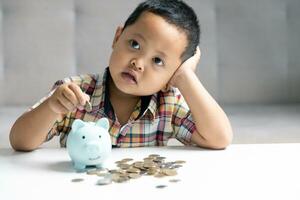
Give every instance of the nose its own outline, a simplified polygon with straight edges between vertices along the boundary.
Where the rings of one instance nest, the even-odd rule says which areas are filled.
[[[142,61],[135,58],[131,60],[130,63],[131,68],[135,70],[136,71],[142,71],[140,72],[144,71],[144,67]]]
[[[99,144],[93,143],[88,143],[86,146],[87,152],[91,155],[98,154],[100,149],[99,146]]]

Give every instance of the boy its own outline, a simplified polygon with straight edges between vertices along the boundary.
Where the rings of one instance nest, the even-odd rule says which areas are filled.
[[[45,141],[49,140],[55,135],[60,135],[61,147],[65,146],[67,135],[75,118],[79,118],[85,121],[95,121],[102,117],[107,117],[110,122],[110,133],[113,146],[118,147],[159,146],[166,145],[168,139],[174,137],[183,143],[207,148],[222,149],[229,145],[232,139],[232,129],[227,116],[205,89],[195,74],[195,70],[200,58],[199,40],[200,30],[197,17],[191,7],[179,0],[148,0],[139,5],[126,21],[124,27],[117,28],[112,46],[112,52],[108,67],[103,75],[92,74],[68,78],[63,81],[57,81],[50,94],[17,119],[10,132],[10,140],[12,147],[16,150],[30,151],[35,149]],[[89,100],[92,105],[92,111],[83,107]]]

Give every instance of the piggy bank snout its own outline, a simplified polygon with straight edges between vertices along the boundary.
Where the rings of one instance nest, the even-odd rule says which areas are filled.
[[[85,143],[85,147],[88,153],[92,154],[96,154],[100,152],[100,147],[99,143],[94,142],[90,142],[86,144]]]

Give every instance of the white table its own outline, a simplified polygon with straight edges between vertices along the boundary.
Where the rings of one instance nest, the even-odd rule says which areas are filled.
[[[300,199],[300,144],[254,144],[252,145],[232,145],[225,150],[217,151],[188,147],[132,148],[114,149],[111,157],[106,166],[110,168],[115,166],[114,161],[129,157],[139,160],[153,153],[157,153],[171,161],[180,159],[188,161],[178,172],[177,178],[181,179],[181,182],[175,183],[168,182],[170,178],[155,178],[151,176],[144,177],[124,183],[115,183],[105,186],[94,185],[99,177],[73,171],[66,149],[44,148],[28,153],[15,152],[10,149],[0,149],[0,198],[4,200],[11,199],[47,199],[51,200],[66,199],[123,199],[133,200],[138,199],[205,199],[216,199],[220,200],[227,199],[251,200],[262,199],[280,199],[285,200]],[[74,178],[84,178],[84,182],[74,183],[70,181]],[[154,186],[165,183],[168,187],[159,190]]]

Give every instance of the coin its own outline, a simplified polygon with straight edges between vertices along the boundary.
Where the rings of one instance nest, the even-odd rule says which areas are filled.
[[[88,101],[86,101],[86,103],[84,107],[87,112],[91,112],[92,110],[92,106],[90,102]]]
[[[157,185],[156,188],[161,189],[166,188],[168,186],[166,185]]]
[[[81,182],[85,180],[82,178],[75,178],[70,181],[72,182]]]
[[[123,176],[119,174],[113,174],[112,176],[112,180],[117,183],[122,183],[127,181],[130,179],[126,176]]]
[[[124,162],[124,164],[122,163],[117,165],[119,166],[118,167],[122,169],[127,169],[131,166],[129,164],[125,164]]]
[[[179,179],[170,179],[169,182],[176,183],[182,181]]]
[[[126,159],[122,159],[121,162],[126,162],[133,161],[133,159],[131,158],[124,158]]]
[[[87,174],[90,175],[95,175],[102,176],[100,175],[104,174],[108,173],[108,169],[106,168],[95,168],[87,170]]]
[[[133,166],[140,169],[144,169],[143,165],[144,163],[140,161],[136,162],[135,163],[134,161]]]
[[[183,164],[187,162],[182,160],[178,160],[174,162],[177,164]]]
[[[157,154],[151,154],[147,157],[146,157],[141,161],[135,161],[131,158],[125,158],[121,160],[115,162],[117,168],[113,169],[101,168],[95,168],[89,169],[85,172],[90,175],[96,175],[100,177],[95,185],[107,185],[113,183],[111,182],[118,183],[122,183],[127,182],[131,179],[135,179],[139,178],[143,176],[152,176],[156,178],[161,178],[169,176],[177,176],[177,170],[182,167],[185,161],[181,160],[171,161],[167,161],[167,158]],[[181,181],[178,179],[170,179],[169,182],[175,183]],[[72,182],[78,182],[83,181],[83,179],[73,179]],[[158,185],[157,188],[163,188],[167,187],[167,185]]]
[[[158,174],[157,172],[154,176],[154,177],[159,178],[165,177],[165,175],[164,174],[159,172]]]
[[[140,173],[141,170],[137,168],[133,167],[131,167],[126,170],[126,171],[130,173]]]
[[[155,157],[153,158],[158,157],[161,155],[157,154],[150,154],[149,157]]]
[[[97,174],[97,170],[95,168],[93,169],[86,170],[88,171],[86,173],[89,175],[96,175]]]
[[[183,166],[184,165],[174,164],[176,165],[171,166],[176,169],[177,168],[179,168]]]
[[[162,171],[165,175],[169,176],[173,176],[177,175],[177,171],[175,169],[171,169],[165,168],[167,169],[162,169]]]
[[[142,176],[138,173],[129,173],[129,177],[135,179],[140,177]]]
[[[111,174],[107,175],[109,174],[106,175],[100,179],[98,180],[96,184],[99,185],[107,185],[112,183],[112,178]]]

